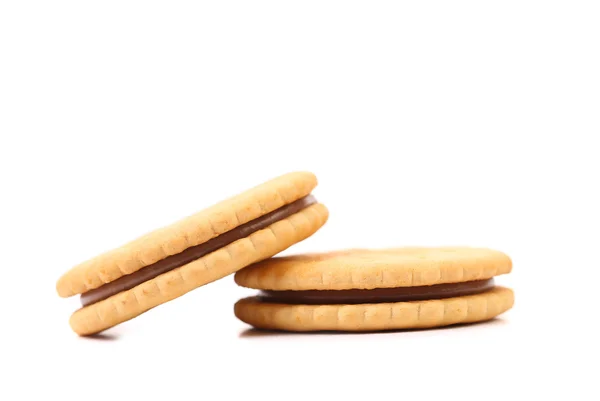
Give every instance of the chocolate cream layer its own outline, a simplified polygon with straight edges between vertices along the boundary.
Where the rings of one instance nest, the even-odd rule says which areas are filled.
[[[426,300],[432,300],[478,294],[494,288],[494,278],[490,279],[455,283],[442,284],[427,286],[384,288],[366,290],[362,289],[336,290],[326,290],[282,291],[262,290],[259,294],[259,298],[264,302],[290,304],[323,305],[334,304],[355,304],[378,303],[387,303]]]
[[[263,229],[296,213],[316,203],[314,196],[308,195],[258,218],[239,226],[204,243],[188,248],[181,253],[169,256],[155,263],[145,267],[133,273],[123,276],[116,280],[82,294],[80,298],[82,306],[87,306],[134,287],[172,270],[187,264],[249,235]]]

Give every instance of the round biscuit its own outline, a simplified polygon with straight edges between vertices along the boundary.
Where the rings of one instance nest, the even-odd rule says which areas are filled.
[[[475,295],[435,300],[389,303],[338,305],[294,305],[262,302],[256,297],[245,298],[235,303],[234,314],[242,321],[256,328],[297,332],[330,331],[361,332],[406,329],[421,329],[484,321],[489,320],[510,309],[514,302],[514,295],[512,290],[502,287],[495,287],[494,289]]]
[[[509,273],[512,269],[512,261],[506,254],[492,249],[464,247],[407,247],[390,249],[354,249],[323,253],[318,253],[271,258],[252,265],[236,273],[235,281],[238,285],[249,288],[269,290],[333,290],[386,288],[420,286],[488,279],[498,275]]]

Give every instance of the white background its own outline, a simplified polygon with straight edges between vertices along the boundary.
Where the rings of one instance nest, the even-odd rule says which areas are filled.
[[[597,399],[598,320],[600,124],[600,7],[597,2],[517,1],[488,2],[272,1],[121,1],[5,1],[0,4],[0,230],[2,255],[0,400],[55,396],[61,399],[248,399],[513,399],[518,396],[568,396],[574,399]],[[78,299],[59,299],[54,287],[59,275],[77,263],[275,176],[293,170],[310,170],[320,178],[315,194],[330,210],[330,220],[317,234],[286,252],[412,245],[472,245],[499,249],[513,257],[514,271],[497,282],[515,288],[516,307],[492,323],[450,329],[361,335],[288,335],[255,333],[233,316],[233,303],[251,292],[237,287],[229,276],[104,333],[101,339],[79,339],[68,327],[68,317],[78,306]]]

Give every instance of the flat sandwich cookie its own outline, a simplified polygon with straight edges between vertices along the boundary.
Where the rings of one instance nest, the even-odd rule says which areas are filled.
[[[149,233],[119,248],[109,251],[72,268],[57,281],[56,289],[61,298],[80,294],[82,307],[69,318],[72,329],[80,335],[94,334],[133,318],[161,304],[179,297],[196,288],[231,274],[244,267],[274,255],[315,233],[328,220],[328,210],[310,194],[317,184],[316,176],[307,172],[297,172],[280,176],[172,224]]]
[[[277,257],[254,264],[236,273],[235,280],[239,286],[261,290],[257,295],[237,301],[234,309],[235,315],[244,322],[257,328],[296,331],[379,331],[397,329],[427,328],[489,320],[511,308],[514,301],[513,290],[495,285],[494,277],[512,271],[512,261],[507,255],[495,250],[462,247],[424,248],[407,248],[372,250],[359,249],[327,253]]]

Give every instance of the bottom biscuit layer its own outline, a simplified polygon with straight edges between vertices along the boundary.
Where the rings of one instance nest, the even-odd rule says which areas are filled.
[[[234,309],[235,315],[242,321],[257,328],[302,332],[313,331],[376,331],[438,327],[489,320],[512,308],[514,301],[514,295],[511,289],[497,286],[491,290],[475,295],[434,300],[388,303],[344,305],[294,305],[262,302],[258,297],[245,298],[237,302]]]
[[[328,210],[323,204],[315,204],[267,227],[183,266],[170,271],[130,289],[82,308],[74,312],[69,321],[73,331],[80,335],[91,335],[102,331],[133,318],[159,305],[177,298],[199,287],[231,274],[248,265],[272,256],[305,239],[316,232],[328,220]]]

